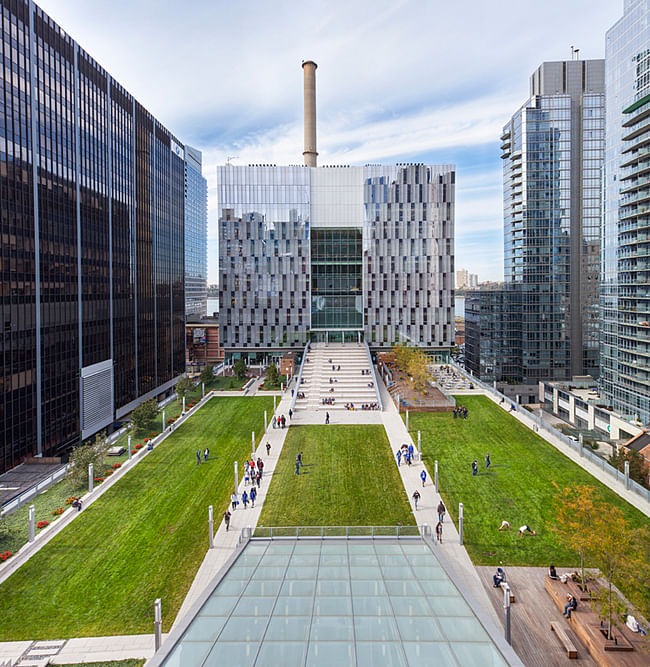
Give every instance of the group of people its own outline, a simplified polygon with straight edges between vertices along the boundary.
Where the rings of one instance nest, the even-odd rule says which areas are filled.
[[[458,406],[460,407],[455,407],[453,412],[454,416],[454,419],[458,418],[463,419],[467,419],[468,415],[468,410],[466,406]]]
[[[529,525],[525,524],[525,525],[520,526],[518,533],[520,538],[528,534],[535,536],[536,533]],[[501,531],[510,531],[510,524],[507,520],[503,520],[498,530]],[[555,569],[552,565],[551,568],[554,573]]]
[[[414,458],[414,448],[412,444],[409,445],[405,443],[396,451],[396,455],[398,466],[398,468],[401,464],[402,460],[409,465],[411,465]]]
[[[325,405],[334,405],[335,403],[336,398],[323,398],[322,400],[322,404]]]
[[[244,481],[246,486],[249,482],[253,486],[256,482],[259,488],[262,479],[264,464],[260,456],[256,461],[250,460],[245,462]],[[270,451],[270,445],[267,444],[267,451]]]
[[[337,371],[337,372],[341,370],[341,366],[340,365],[336,366],[333,363],[331,367],[332,371]]]
[[[378,404],[375,402],[371,403],[367,403],[361,404],[360,410],[374,410],[378,408]],[[350,411],[354,411],[356,409],[354,403],[350,402],[344,405],[345,409]]]
[[[370,369],[362,369],[361,372],[362,375],[370,375]]]
[[[297,398],[300,399],[305,399],[306,397],[304,393],[305,392],[299,391],[297,394]]]
[[[329,384],[332,384],[338,382],[338,379],[330,377],[329,380]]]
[[[272,420],[272,428],[276,429],[276,424],[278,428],[285,428],[286,424],[286,419],[284,415],[281,415],[276,419],[275,415]],[[290,410],[290,419],[292,414]]]
[[[202,460],[202,453],[205,462],[209,461],[208,460],[209,454],[209,449],[206,447],[203,451],[203,452],[200,451],[202,450],[197,450],[196,455],[197,461],[197,465],[200,465]]]
[[[369,382],[367,386],[370,388],[374,388],[374,382],[370,381],[372,382]]]

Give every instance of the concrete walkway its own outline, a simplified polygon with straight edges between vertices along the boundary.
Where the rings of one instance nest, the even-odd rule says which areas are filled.
[[[288,431],[288,427],[284,429],[269,427],[261,440],[253,458],[261,457],[264,463],[264,471],[254,509],[250,505],[245,510],[241,502],[231,516],[230,527],[227,532],[220,510],[226,508],[215,508],[215,523],[218,527],[214,539],[214,548],[208,550],[177,616],[174,622],[175,627],[216,575],[236,549],[242,529],[250,526],[253,530],[258,522],[266,495]],[[290,391],[286,391],[274,414],[278,416],[284,414],[287,419],[291,398]],[[240,469],[239,476],[238,498],[245,491],[250,492],[251,485],[246,486],[243,481],[244,471]],[[266,456],[266,442],[271,444],[270,456]]]
[[[440,494],[435,492],[434,480],[431,473],[422,462],[418,461],[409,466],[403,462],[398,469],[418,526],[428,525],[433,532],[438,521],[437,506],[441,499]],[[457,576],[475,597],[498,628],[501,622],[494,611],[476,570],[464,547],[460,545],[458,532],[448,514],[443,525],[443,541],[440,547],[454,564]],[[404,444],[413,444],[417,453],[417,444],[413,442],[399,413],[384,384],[380,382],[384,410],[381,414],[393,454]],[[412,495],[417,488],[422,496],[415,511]],[[424,488],[419,475],[424,468],[428,472]],[[395,466],[398,461],[394,455]]]

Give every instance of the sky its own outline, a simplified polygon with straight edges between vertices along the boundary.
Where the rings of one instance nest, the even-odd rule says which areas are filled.
[[[100,64],[181,141],[203,151],[203,172],[208,182],[208,283],[218,281],[216,167],[231,158],[232,164],[245,165],[251,163],[302,164],[303,136],[303,59],[316,61],[319,165],[416,162],[456,164],[456,269],[466,268],[483,280],[503,279],[502,168],[499,149],[501,128],[529,96],[529,77],[542,61],[570,59],[573,45],[583,59],[604,58],[605,31],[623,14],[623,0],[305,0],[301,2],[284,0],[36,0],[39,5]]]

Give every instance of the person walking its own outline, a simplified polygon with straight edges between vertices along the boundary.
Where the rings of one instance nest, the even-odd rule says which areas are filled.
[[[414,446],[411,444],[408,445],[408,446],[409,457],[412,461],[414,457]]]
[[[226,527],[226,531],[228,532],[230,523],[231,514],[227,509],[224,513],[223,518],[224,516],[224,522]]]
[[[435,531],[436,533],[436,537],[439,543],[442,544],[442,538],[443,526],[441,521],[439,521],[436,526]]]
[[[420,474],[420,477],[422,481],[422,485],[424,488],[427,475],[426,470],[424,469],[423,469]]]
[[[444,517],[446,512],[446,508],[442,500],[443,499],[441,499],[437,508],[438,516],[440,524],[444,523]]]
[[[275,429],[276,427],[276,421],[277,421],[275,416],[273,416],[272,423],[272,428]]]
[[[289,418],[289,420],[291,420],[293,413],[293,412],[290,408],[288,412]]]
[[[298,457],[296,457],[295,468],[295,474],[298,475],[300,474],[300,464],[298,460]]]
[[[400,449],[398,449],[396,453],[398,468],[401,464],[401,461],[402,453]]]
[[[255,498],[256,500],[257,492],[255,486],[253,486],[250,491],[250,492],[249,496],[252,508],[254,508]]]
[[[486,468],[487,469],[489,469],[490,465],[491,465],[490,454],[488,451],[485,458]]]
[[[244,471],[246,476],[249,474],[250,464],[248,460],[246,460],[244,464]]]
[[[245,489],[242,495],[242,502],[245,510],[246,508],[247,510],[248,496],[248,495]]]
[[[201,451],[199,450],[198,449],[196,453],[197,461],[197,465],[200,465],[201,463]]]
[[[269,442],[267,442],[266,445],[267,456],[271,456],[270,455],[271,446]]]
[[[262,475],[261,472],[258,471],[255,480],[256,478],[257,487],[260,488]]]
[[[418,490],[416,489],[413,494],[412,497],[414,501],[415,509],[416,511],[418,508],[418,501],[420,500],[421,496]]]
[[[330,423],[330,419],[329,412],[326,412],[325,420],[325,424],[328,425]]]
[[[472,463],[472,476],[477,476],[478,474],[478,467],[477,460],[474,460]]]
[[[204,459],[207,463],[208,460],[209,454],[209,449],[206,447],[204,451]]]
[[[237,495],[235,491],[232,495],[231,493],[231,501],[232,511],[234,511],[236,510],[237,502]]]
[[[286,418],[283,414],[282,416],[282,428],[284,429],[286,425]]]
[[[261,477],[263,474],[264,464],[261,458],[258,457],[257,464],[257,468]]]

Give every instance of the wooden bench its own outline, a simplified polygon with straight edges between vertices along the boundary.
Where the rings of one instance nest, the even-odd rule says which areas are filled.
[[[511,604],[516,602],[515,594],[514,593],[512,587],[510,587],[510,602]],[[504,580],[504,582],[497,587],[501,595],[503,595],[503,593],[502,588],[503,584],[508,583],[508,582]]]
[[[577,659],[578,655],[578,651],[569,637],[562,627],[558,623],[551,621],[550,624],[551,631],[555,633],[563,647],[567,652],[568,657],[571,659]]]

